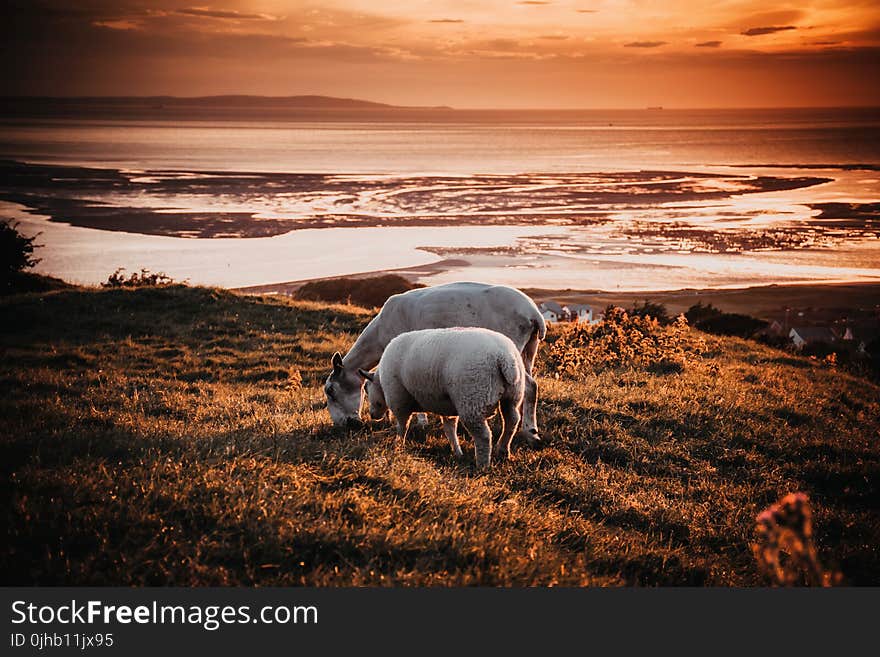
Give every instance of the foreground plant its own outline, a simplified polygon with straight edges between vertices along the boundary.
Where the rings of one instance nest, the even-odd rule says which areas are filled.
[[[825,569],[819,561],[813,533],[812,512],[808,497],[803,493],[793,493],[786,496],[776,504],[770,506],[757,517],[757,541],[752,547],[761,572],[775,585],[788,586],[803,584],[826,587],[839,582],[841,578],[840,574]]]

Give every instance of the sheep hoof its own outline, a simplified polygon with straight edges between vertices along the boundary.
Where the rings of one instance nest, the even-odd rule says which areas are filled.
[[[500,450],[495,452],[495,459],[499,461],[504,461],[512,459],[512,453],[508,450]]]
[[[540,437],[535,429],[529,430],[521,429],[518,433],[517,437],[523,440],[531,447],[537,447],[543,444]]]

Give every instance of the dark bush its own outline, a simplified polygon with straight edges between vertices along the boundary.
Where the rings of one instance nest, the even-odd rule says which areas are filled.
[[[735,336],[745,338],[750,338],[758,331],[769,324],[765,321],[746,315],[734,313],[725,313],[711,304],[704,305],[701,301],[687,309],[685,315],[689,324],[702,331],[713,334]]]
[[[305,284],[296,291],[295,296],[300,299],[307,300],[323,301],[335,303],[348,303],[368,308],[378,307],[383,305],[390,296],[418,288],[424,287],[424,285],[410,282],[402,276],[391,274],[380,276],[360,279],[354,278],[340,278],[310,282]]]
[[[876,379],[880,380],[880,336],[867,344],[865,348],[867,356],[865,360],[865,366],[868,370],[870,375]]]
[[[692,306],[686,311],[685,316],[688,320],[689,324],[693,326],[700,322],[723,314],[721,310],[717,308],[710,303],[705,305],[701,302],[699,302]]]
[[[806,344],[801,351],[801,354],[805,356],[812,356],[821,359],[832,354],[836,354],[838,350],[830,343],[819,341]]]
[[[750,316],[736,313],[721,313],[695,323],[696,328],[705,332],[720,335],[735,336],[745,338],[749,338],[759,330],[768,326],[767,322]]]
[[[782,350],[789,349],[792,345],[791,340],[787,335],[783,334],[775,335],[767,332],[763,332],[755,336],[755,340],[770,347]]]
[[[151,272],[147,269],[142,269],[127,276],[126,277],[124,268],[119,268],[114,272],[102,286],[108,288],[115,288],[124,287],[129,288],[152,287],[162,287],[176,284],[176,281],[163,272],[155,273]]]
[[[628,314],[632,316],[648,318],[657,320],[660,324],[664,325],[668,324],[672,321],[668,314],[667,308],[662,304],[652,302],[646,299],[641,305],[636,301]]]
[[[33,244],[37,236],[29,237],[23,236],[17,229],[18,224],[5,220],[0,222],[0,275],[4,282],[9,280],[16,274],[33,267],[38,263],[39,259],[33,257],[34,249],[40,246]]]

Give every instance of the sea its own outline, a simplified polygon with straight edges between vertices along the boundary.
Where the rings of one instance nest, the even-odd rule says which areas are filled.
[[[161,271],[180,281],[234,288],[396,270],[427,284],[471,280],[553,289],[645,291],[880,280],[880,108],[763,110],[455,111],[321,118],[198,116],[101,118],[0,117],[0,215],[18,222],[20,232],[39,235],[38,271],[83,284],[99,284],[117,269]]]

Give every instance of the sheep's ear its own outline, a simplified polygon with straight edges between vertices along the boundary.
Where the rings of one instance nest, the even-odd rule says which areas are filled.
[[[360,368],[359,367],[358,372],[364,379],[372,382],[374,379],[374,374]]]
[[[343,363],[341,354],[339,352],[335,352],[331,360],[332,368],[333,366],[334,371],[341,370],[343,369]]]

